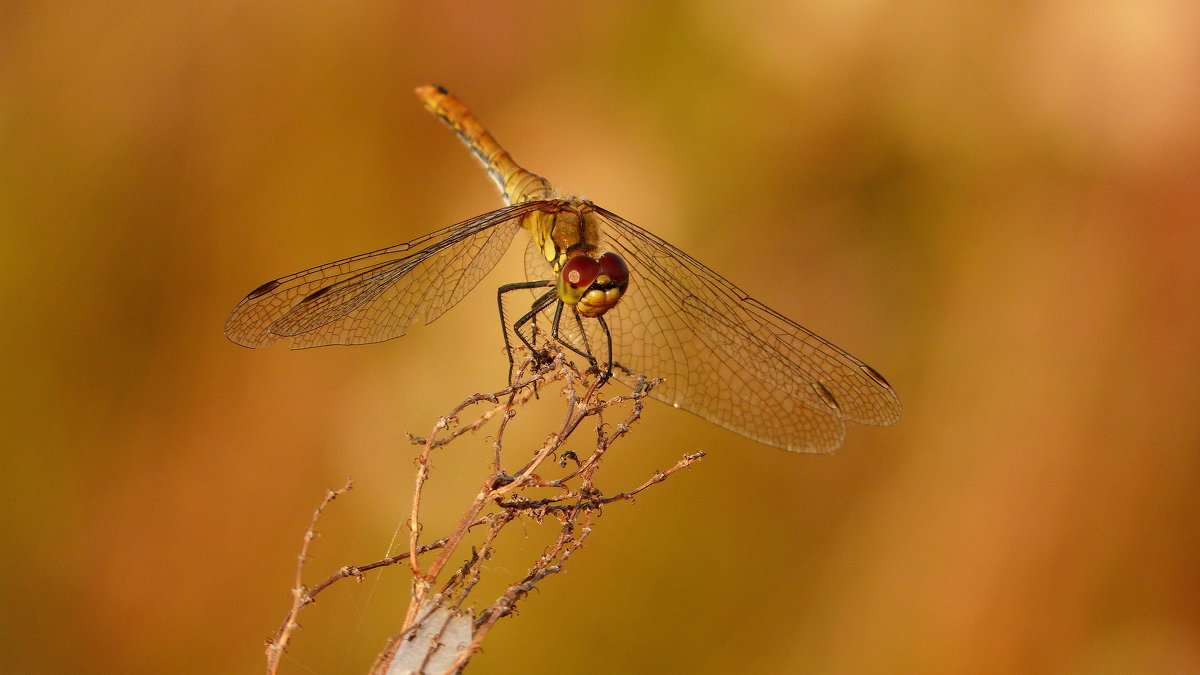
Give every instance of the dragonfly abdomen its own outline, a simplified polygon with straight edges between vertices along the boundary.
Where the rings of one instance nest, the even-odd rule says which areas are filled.
[[[501,191],[508,205],[529,201],[552,198],[553,190],[547,180],[522,168],[462,103],[445,89],[439,86],[428,85],[417,88],[416,93],[428,110],[452,128],[459,137],[482,163]]]

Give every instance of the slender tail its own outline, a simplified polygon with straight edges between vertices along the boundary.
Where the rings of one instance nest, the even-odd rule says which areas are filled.
[[[513,204],[538,199],[548,199],[553,197],[553,190],[547,180],[520,167],[511,156],[494,138],[464,104],[442,87],[433,84],[416,88],[416,93],[429,111],[451,127],[482,163],[503,194],[506,204]]]

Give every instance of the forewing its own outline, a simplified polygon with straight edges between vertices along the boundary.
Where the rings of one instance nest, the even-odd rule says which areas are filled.
[[[224,331],[233,342],[249,347],[268,346],[284,336],[292,339],[292,349],[338,344],[346,345],[378,342],[401,336],[418,320],[430,323],[461,300],[496,264],[520,228],[520,217],[547,205],[543,200],[509,206],[442,229],[412,241],[299,272],[267,283],[252,292],[233,309]]]
[[[845,421],[882,425],[893,424],[900,416],[900,404],[893,390],[873,369],[837,347],[753,299],[730,282],[665,241],[610,212],[597,207],[597,213],[606,223],[601,246],[623,255],[631,271],[630,287],[618,305],[604,316],[612,331],[614,360],[634,374],[666,378],[664,384],[652,390],[652,395],[750,438],[792,451],[825,452],[835,449],[843,441]],[[585,339],[598,359],[603,353],[603,335],[596,322],[586,322],[582,337],[572,318],[563,320],[559,335],[579,348]]]

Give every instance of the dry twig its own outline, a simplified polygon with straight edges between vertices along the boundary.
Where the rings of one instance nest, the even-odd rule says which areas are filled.
[[[274,674],[296,624],[296,615],[323,589],[346,577],[361,578],[364,572],[406,561],[412,573],[411,597],[404,623],[378,656],[371,673],[456,673],[465,667],[499,619],[512,614],[517,604],[543,579],[558,572],[581,547],[595,526],[597,512],[606,505],[629,499],[702,458],[704,453],[685,456],[671,468],[656,473],[639,486],[608,496],[596,485],[596,477],[612,444],[629,434],[633,423],[641,418],[645,397],[658,381],[641,380],[630,394],[601,399],[599,377],[579,369],[551,346],[536,358],[527,359],[513,380],[517,383],[496,393],[471,396],[435,424],[428,437],[411,439],[423,448],[418,456],[413,500],[408,522],[410,533],[407,552],[365,565],[343,567],[311,590],[302,585],[301,576],[318,517],[327,503],[350,487],[329,494],[315,514],[302,548],[291,612],[268,647],[268,672]],[[422,545],[421,506],[432,468],[432,453],[482,427],[495,417],[500,418],[492,443],[493,454],[480,488],[450,535]],[[557,536],[520,579],[512,580],[498,598],[485,602],[471,594],[478,590],[486,561],[495,553],[500,533],[511,523],[521,521],[542,524],[549,519],[558,523]],[[562,425],[533,450],[505,449],[505,434],[520,408],[536,396],[552,400],[557,384],[564,408]],[[586,419],[595,419],[595,446],[587,457],[581,457],[563,446]],[[491,405],[470,422],[458,425],[459,416],[485,402]],[[439,550],[433,561],[423,565],[421,555]],[[605,419],[622,415],[611,429]],[[557,466],[563,475],[545,478]],[[478,542],[464,548],[473,532]],[[449,563],[456,558],[463,561],[453,569]]]

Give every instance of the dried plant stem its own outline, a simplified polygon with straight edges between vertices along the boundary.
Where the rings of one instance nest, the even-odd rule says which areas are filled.
[[[291,636],[298,626],[295,619],[302,607],[312,601],[308,589],[303,586],[303,574],[305,565],[309,558],[309,549],[317,535],[316,526],[325,508],[336,498],[352,489],[353,485],[352,479],[348,479],[345,485],[337,490],[329,490],[320,504],[315,510],[308,528],[305,533],[298,560],[295,580],[292,590],[293,600],[292,605],[283,624],[273,637],[267,643],[268,673],[277,673],[280,659],[290,641]]]
[[[268,648],[268,673],[276,673],[281,655],[293,633],[297,614],[322,590],[346,577],[361,578],[364,572],[406,561],[412,575],[409,604],[401,630],[389,640],[370,671],[379,674],[396,672],[459,673],[479,649],[499,619],[511,615],[515,606],[547,576],[558,573],[592,533],[600,507],[629,499],[700,460],[704,453],[685,456],[666,471],[658,471],[639,486],[607,496],[595,482],[604,457],[614,443],[627,436],[641,416],[646,395],[658,382],[640,380],[631,393],[603,400],[600,395],[602,380],[593,373],[580,370],[551,345],[541,354],[527,360],[516,373],[515,384],[495,393],[472,395],[435,423],[428,437],[411,439],[422,448],[416,459],[415,489],[408,519],[409,533],[407,552],[365,565],[344,566],[310,590],[301,585],[303,569],[318,518],[328,503],[351,486],[330,493],[316,511],[302,548],[291,610]],[[422,545],[421,505],[433,468],[432,457],[435,452],[500,417],[492,442],[492,459],[477,491],[448,535]],[[494,554],[505,526],[521,519],[542,524],[548,517],[559,523],[556,538],[530,566],[522,578],[513,581],[491,602],[474,598],[485,569],[484,562]],[[552,402],[559,398],[563,407],[562,422],[535,449],[505,449],[506,433],[522,407],[536,397]],[[596,418],[594,449],[584,458],[564,446],[588,418]],[[487,407],[461,426],[458,417],[484,403]],[[426,565],[421,562],[421,555],[437,550],[437,555]],[[604,418],[618,414],[622,419],[610,428]],[[557,467],[563,470],[559,477],[544,478]],[[462,562],[452,570],[449,564],[456,558]],[[506,463],[520,467],[506,473]],[[567,469],[568,460],[575,460],[575,469]],[[552,394],[556,385],[562,396]]]

